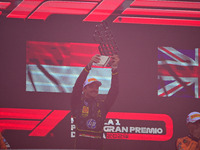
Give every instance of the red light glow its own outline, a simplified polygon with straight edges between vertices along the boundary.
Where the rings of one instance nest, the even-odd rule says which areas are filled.
[[[46,136],[52,129],[56,127],[63,118],[69,114],[70,110],[53,110],[55,111],[50,110],[30,109],[25,109],[5,108],[1,108],[0,111],[0,118],[2,118],[2,120],[0,120],[0,133],[4,130],[34,130],[28,135],[31,136]],[[128,137],[127,140],[141,140],[162,141],[166,141],[170,139],[172,137],[173,133],[173,122],[171,118],[167,115],[165,114],[156,114],[138,113],[134,113],[114,112],[110,112],[107,114],[107,118],[117,119],[132,120],[156,121],[161,121],[165,123],[166,133],[165,135],[142,134],[122,133],[106,133],[108,139],[124,139],[124,136]],[[42,114],[42,117],[39,115],[39,118],[38,115],[39,114]],[[14,118],[14,120],[10,119],[7,118]],[[43,113],[46,111],[45,116]],[[52,112],[47,114],[46,115],[47,112]],[[32,120],[34,119],[40,119],[38,120]],[[25,119],[30,119],[28,120],[23,120]],[[41,119],[46,118],[43,120]]]
[[[19,120],[8,120],[4,119],[6,120],[0,120],[0,132],[2,132],[4,130],[33,130],[37,124],[41,121],[35,121]]]
[[[171,1],[155,0],[134,0],[130,6],[137,6],[152,7],[164,7],[177,8],[181,8],[196,9],[200,9],[200,2],[191,2],[175,1]]]
[[[184,26],[200,26],[200,20],[192,20],[180,19],[176,19],[160,18],[154,18],[138,17],[118,17],[112,22],[119,23],[129,23],[140,24],[144,24],[161,25],[176,25],[181,26],[179,25]]]
[[[71,111],[54,110],[50,115],[45,118],[45,120],[40,123],[33,131],[33,132],[30,133],[29,136],[46,136],[60,121]]]
[[[38,8],[36,7],[44,1],[45,0],[23,0],[11,13],[7,15],[7,18],[21,18],[23,19],[27,18],[30,13],[36,8]]]
[[[184,10],[177,10],[161,9],[151,9],[135,8],[128,8],[121,14],[132,15],[144,15],[161,16],[167,16],[184,17],[193,17],[200,18],[200,11],[196,11]]]
[[[97,2],[82,2],[64,1],[48,1],[44,3],[39,7],[39,8],[32,13],[32,15],[30,15],[29,19],[41,19],[46,20],[47,18],[48,17],[53,14],[68,14],[79,15],[83,15],[88,14],[91,10],[92,9],[97,5]]]
[[[86,65],[90,60],[93,55],[98,54],[99,54],[99,52],[98,48],[99,44],[91,43],[66,43],[48,42],[28,41],[27,44],[27,64],[33,64],[35,63],[31,60],[37,60],[40,64],[44,64],[48,65],[48,63],[46,62],[47,60],[51,63],[49,65],[62,66],[75,66],[82,67]],[[60,64],[59,61],[63,63]]]
[[[107,17],[109,17],[114,11],[115,10],[125,1],[123,0],[103,0],[90,14],[82,21],[87,21],[102,22],[102,21],[107,19]]]
[[[39,112],[38,109],[25,109],[9,108],[0,108],[0,118],[11,118],[15,119],[13,118],[22,119],[43,119],[45,116],[51,112],[51,110],[42,110],[41,108]]]
[[[12,2],[0,2],[0,9],[6,9],[11,3]]]

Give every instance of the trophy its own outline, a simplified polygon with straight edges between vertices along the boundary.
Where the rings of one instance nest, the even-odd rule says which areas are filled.
[[[110,59],[110,56],[117,54],[118,56],[119,48],[113,35],[110,28],[109,27],[107,22],[105,21],[104,21],[99,24],[96,25],[94,34],[93,36],[96,43],[97,41],[100,45],[98,47],[99,51],[101,55],[101,59],[100,64],[96,64],[96,65],[105,67],[105,66],[109,67],[111,64],[109,63]]]

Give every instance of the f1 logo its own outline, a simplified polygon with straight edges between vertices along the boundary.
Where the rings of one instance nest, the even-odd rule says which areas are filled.
[[[31,136],[46,136],[70,111],[68,110],[55,110],[27,109],[4,108],[0,108],[0,132],[4,130],[32,130],[32,132],[28,135]]]
[[[131,3],[130,8],[125,8],[121,15],[116,18],[113,22],[116,23],[148,24],[169,25],[192,26],[200,26],[200,2],[180,1],[155,0],[154,0],[135,0]],[[88,15],[82,20],[85,21],[101,22],[106,19],[126,0],[93,0],[87,1],[83,0],[75,1],[56,1],[34,0],[23,0],[18,6],[7,15],[7,18],[38,19],[46,20],[49,16],[54,14],[77,15]],[[0,2],[0,9],[6,9],[10,4],[10,2]],[[0,10],[0,16],[2,13]]]
[[[64,117],[68,115],[70,111],[68,110],[54,110],[32,109],[27,109],[5,108],[0,108],[0,132],[4,130],[29,130],[32,132],[28,135],[31,136],[46,136]],[[138,113],[134,113],[114,112],[110,112],[107,114],[107,118],[113,119],[128,120],[133,120],[154,121],[165,122],[166,133],[163,135],[146,134],[126,133],[126,134],[128,138],[125,139],[130,140],[140,140],[161,141],[165,141],[170,140],[173,135],[173,122],[170,116],[169,116],[165,114],[156,114]],[[122,137],[116,139],[123,139],[123,134],[125,133],[106,133],[107,139],[111,139],[117,135],[117,137]],[[120,125],[119,121],[116,125]]]
[[[82,15],[86,15],[90,13],[84,20],[85,21],[95,21],[100,22],[107,19],[113,12],[115,10],[122,4],[124,0],[102,0],[104,1],[98,0],[90,0],[90,2],[85,2],[84,0],[76,1],[55,1],[35,0],[23,0],[11,13],[7,15],[7,18],[20,18],[27,19],[25,18],[32,19],[39,19],[46,20],[50,15],[55,14],[61,14]],[[8,4],[4,2],[1,2],[0,5],[1,6]],[[89,11],[94,10],[91,12]]]
[[[188,26],[200,26],[200,2],[182,1],[155,0],[132,0],[134,1],[130,4],[130,8],[124,8],[125,10],[112,22],[117,23],[145,24],[171,25]],[[46,20],[49,16],[54,14],[77,15],[88,15],[82,20],[85,21],[101,22],[106,19],[126,0],[92,0],[88,1],[84,0],[74,1],[57,1],[35,0],[23,0],[18,6],[7,15],[7,18],[12,18],[35,19],[39,19]],[[10,4],[10,2],[0,2],[0,9],[6,9]],[[0,10],[0,15],[2,13]]]

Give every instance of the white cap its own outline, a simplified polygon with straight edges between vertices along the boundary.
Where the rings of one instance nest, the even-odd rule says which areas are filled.
[[[102,84],[102,83],[96,79],[94,78],[89,78],[88,80],[87,78],[83,85],[84,88],[85,86],[90,84],[94,82],[96,82],[100,87]]]
[[[193,123],[199,120],[200,120],[200,113],[198,112],[190,112],[192,113],[188,114],[186,121],[188,123]]]

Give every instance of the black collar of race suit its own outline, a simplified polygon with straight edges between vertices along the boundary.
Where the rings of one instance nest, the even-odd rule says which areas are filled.
[[[190,134],[189,133],[188,137],[197,142],[200,140],[200,138],[197,138]]]

